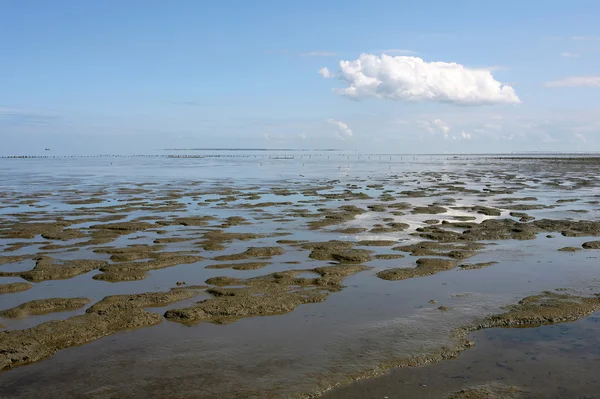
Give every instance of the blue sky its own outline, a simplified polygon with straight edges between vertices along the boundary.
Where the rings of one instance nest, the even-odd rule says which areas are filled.
[[[600,151],[600,1],[440,1],[183,1],[90,1],[0,0],[0,154],[37,153],[50,146],[55,153],[136,153],[174,147],[340,148],[377,152],[413,152]]]

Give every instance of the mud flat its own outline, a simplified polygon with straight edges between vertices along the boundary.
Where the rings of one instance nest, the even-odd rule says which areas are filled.
[[[191,289],[174,289],[164,293],[150,293],[130,295],[110,296],[95,304],[86,311],[85,315],[75,316],[65,320],[50,321],[26,330],[4,331],[0,333],[0,370],[6,370],[11,368],[40,360],[53,354],[58,350],[86,343],[114,333],[121,330],[127,330],[154,325],[162,321],[162,316],[145,311],[143,307],[161,306],[197,295],[198,291]],[[21,306],[4,312],[3,316],[16,317],[34,312],[50,312],[67,307],[71,308],[83,306],[87,303],[86,298],[65,300],[56,299],[39,302],[29,302]]]
[[[1,177],[0,245],[0,291],[2,302],[0,310],[0,368],[0,396],[26,398],[44,392],[49,397],[191,397],[298,398],[345,392],[352,397],[371,397],[359,385],[385,373],[406,373],[399,379],[420,383],[397,390],[419,397],[526,397],[538,387],[523,379],[499,381],[484,369],[477,377],[465,367],[453,384],[437,370],[487,348],[494,354],[477,358],[495,360],[505,370],[501,352],[485,346],[481,337],[515,335],[586,322],[599,310],[597,254],[600,230],[597,190],[600,163],[577,160],[446,158],[421,164],[390,159],[389,163],[350,163],[355,169],[328,169],[332,164],[291,161],[270,171],[260,165],[258,156],[231,161],[197,158],[197,168],[181,167],[180,160],[156,160],[140,169],[119,163],[108,173],[100,165],[93,180],[69,167],[50,176],[45,169]],[[369,384],[376,397],[395,396]],[[572,366],[590,368],[586,359],[573,359]],[[19,186],[36,176],[27,191]],[[567,383],[578,396],[588,394]],[[102,369],[102,379],[88,379]]]

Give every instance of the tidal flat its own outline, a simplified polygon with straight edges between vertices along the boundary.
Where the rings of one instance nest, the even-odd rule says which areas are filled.
[[[551,391],[535,382],[542,371],[562,373],[556,346],[585,357],[565,356],[565,364],[600,372],[591,333],[600,311],[600,182],[600,157],[384,156],[314,152],[283,158],[259,154],[185,158],[154,157],[19,159],[0,159],[0,397],[23,398],[49,397],[106,398],[313,398],[530,397]],[[587,388],[580,377],[565,386],[570,395],[585,397],[594,381],[590,373]],[[448,364],[459,364],[462,378],[448,379]],[[536,364],[531,371],[514,365],[520,358]],[[477,373],[469,370],[476,362],[486,363]],[[554,331],[568,331],[572,340],[566,340]],[[507,361],[499,348],[509,348],[511,358]]]

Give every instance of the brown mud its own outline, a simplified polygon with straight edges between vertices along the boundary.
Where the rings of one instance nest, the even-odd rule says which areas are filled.
[[[0,277],[20,277],[26,280],[34,282],[39,282],[49,280],[67,279],[98,269],[108,264],[107,262],[98,260],[56,260],[47,256],[37,257],[35,266],[32,270],[19,272],[0,272]]]
[[[23,318],[32,315],[41,315],[51,313],[78,309],[88,304],[90,300],[86,298],[47,298],[45,299],[33,300],[7,310],[0,311],[0,317],[13,318]]]
[[[32,284],[23,282],[20,282],[16,283],[0,284],[0,294],[6,294],[20,292],[28,290],[32,288],[33,286]]]
[[[63,320],[52,320],[24,330],[13,330],[0,332],[0,370],[5,370],[18,366],[38,361],[52,355],[61,349],[84,344],[122,330],[127,330],[159,324],[163,320],[160,315],[146,311],[142,308],[164,306],[170,303],[196,296],[201,291],[187,288],[177,288],[167,292],[158,292],[139,294],[109,296],[98,302],[88,309],[84,315],[76,316]]]
[[[337,292],[343,288],[341,284],[345,277],[368,269],[368,267],[356,265],[338,265],[305,270],[291,270],[248,279],[238,279],[227,277],[217,277],[209,279],[205,283],[217,286],[206,291],[214,298],[201,301],[187,308],[169,310],[165,314],[166,319],[187,324],[195,324],[202,321],[220,324],[227,324],[244,317],[269,316],[290,312],[300,305],[310,303],[322,302],[333,292]],[[296,277],[301,273],[308,271],[315,273],[319,277],[311,278]],[[244,286],[240,288],[227,288],[227,286]]]
[[[421,258],[416,261],[416,266],[411,268],[396,268],[384,270],[378,273],[377,276],[382,279],[392,281],[433,275],[443,271],[451,270],[456,266],[456,262],[452,260],[441,259],[437,258]]]

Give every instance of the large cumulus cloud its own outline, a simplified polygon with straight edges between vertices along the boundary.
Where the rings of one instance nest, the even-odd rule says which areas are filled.
[[[325,78],[336,77],[346,83],[347,87],[334,90],[339,94],[355,100],[373,98],[411,102],[422,102],[427,101],[453,103],[465,105],[510,104],[521,103],[513,87],[501,83],[494,79],[489,69],[479,69],[469,68],[457,63],[437,62],[427,62],[418,57],[363,54],[358,59],[351,61],[340,61],[337,73],[330,72],[327,68],[323,68],[318,72]]]

